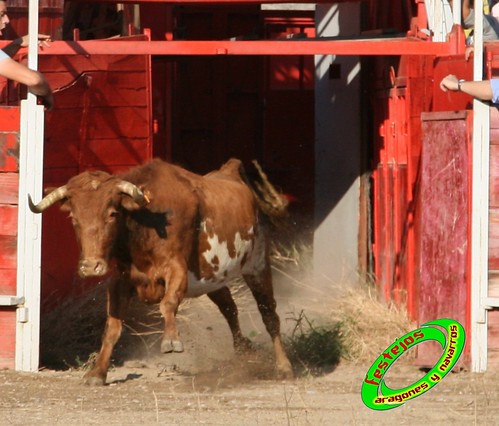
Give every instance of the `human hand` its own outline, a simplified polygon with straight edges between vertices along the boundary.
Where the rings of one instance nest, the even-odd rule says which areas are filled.
[[[52,110],[54,105],[54,101],[53,94],[51,93],[48,94],[44,96],[39,96],[41,103],[45,108],[47,111],[51,111]]]
[[[35,74],[38,81],[35,85],[29,86],[30,92],[36,95],[38,103],[44,105],[45,109],[49,111],[53,109],[54,105],[54,101],[53,92],[51,87],[49,83],[44,74],[38,71],[30,70],[29,71]]]
[[[51,37],[50,35],[42,34],[38,34],[38,46],[42,49],[45,47],[50,47]],[[29,35],[24,35],[24,36],[20,38],[20,47],[28,47],[29,45]]]
[[[442,91],[446,92],[450,90],[451,91],[458,91],[459,89],[459,80],[455,75],[451,74],[450,74],[445,77],[444,77],[440,83],[440,87]]]
[[[474,47],[472,46],[467,46],[465,50],[465,60],[468,61],[473,54],[474,52]]]

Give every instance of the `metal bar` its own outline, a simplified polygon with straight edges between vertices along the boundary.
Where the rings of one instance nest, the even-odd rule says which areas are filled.
[[[1,295],[3,296],[0,296],[0,306],[16,306],[24,304],[25,300],[25,297]]]
[[[405,55],[433,55],[440,56],[457,54],[461,53],[454,43],[448,42],[430,42],[413,39],[401,38],[384,38],[380,39],[330,40],[297,40],[231,41],[227,40],[213,41],[194,40],[184,41],[146,41],[108,40],[68,41],[53,41],[50,48],[39,52],[39,56],[48,55],[98,55],[102,54],[141,55],[281,55],[392,55],[396,56]]]

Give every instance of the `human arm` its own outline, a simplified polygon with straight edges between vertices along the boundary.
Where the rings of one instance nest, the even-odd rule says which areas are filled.
[[[53,107],[53,98],[52,91],[48,82],[43,74],[37,71],[32,70],[10,58],[6,57],[0,60],[0,75],[7,78],[18,82],[27,86],[32,93],[40,97],[44,106],[49,110]]]
[[[25,36],[18,38],[14,40],[2,49],[6,54],[12,58],[16,55],[20,48],[28,47],[29,43],[29,35],[25,35]],[[38,43],[41,48],[50,46],[51,36],[43,34],[38,34]]]
[[[440,87],[444,92],[451,91],[460,91],[481,100],[488,101],[493,100],[495,103],[497,100],[494,95],[493,90],[493,86],[489,80],[477,81],[462,81],[459,85],[459,79],[454,75],[450,74],[441,80]],[[496,82],[493,83],[495,86]]]

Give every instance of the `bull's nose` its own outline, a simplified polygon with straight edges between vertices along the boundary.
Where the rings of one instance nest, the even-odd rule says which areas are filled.
[[[80,261],[79,266],[79,272],[82,277],[101,276],[107,274],[107,263],[102,259],[96,259],[91,258],[85,259]]]

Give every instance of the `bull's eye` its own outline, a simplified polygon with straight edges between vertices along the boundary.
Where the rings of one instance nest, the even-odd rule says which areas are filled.
[[[116,219],[119,215],[119,213],[118,211],[114,209],[110,209],[108,212],[108,221],[111,221],[109,222],[116,220]]]

